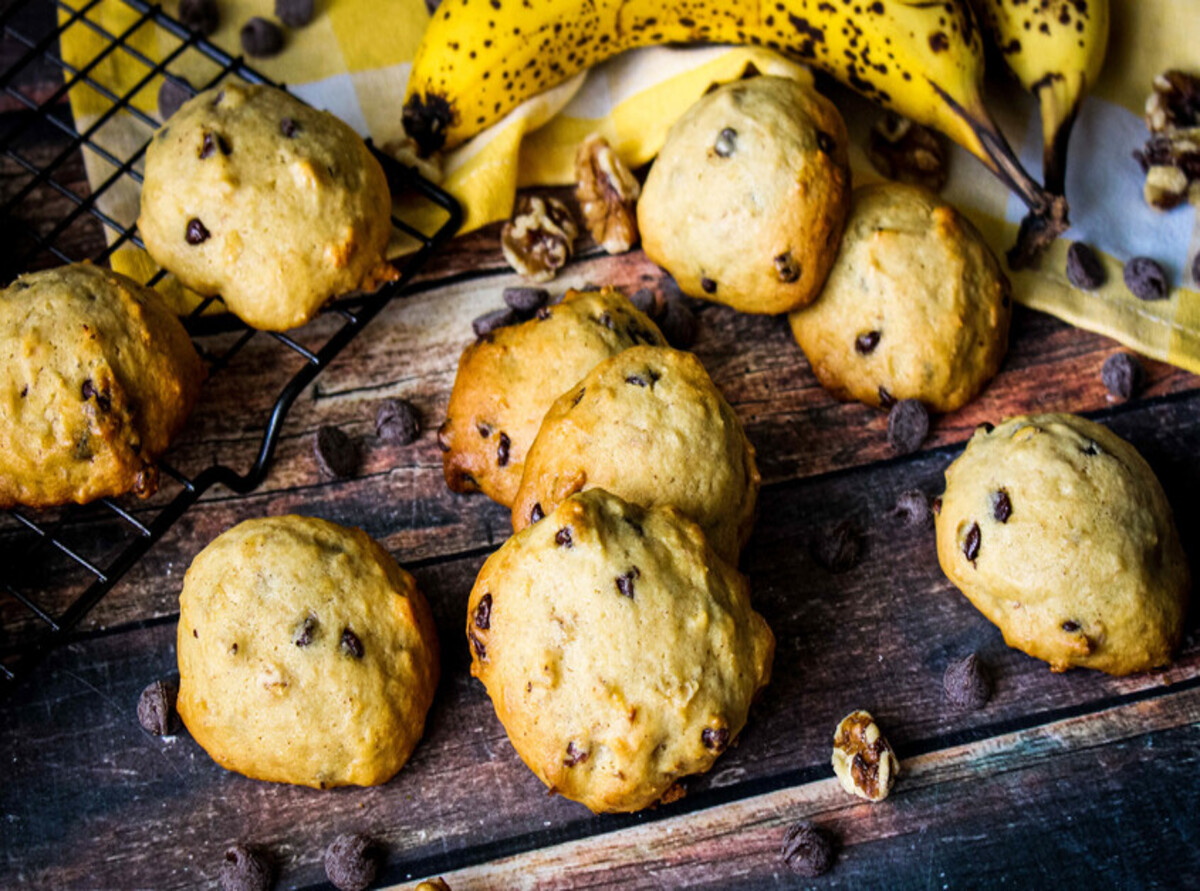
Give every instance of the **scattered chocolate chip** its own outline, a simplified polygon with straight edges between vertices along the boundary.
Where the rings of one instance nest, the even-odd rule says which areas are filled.
[[[633,600],[635,596],[635,580],[640,577],[640,570],[635,566],[625,573],[616,577],[615,582],[617,588],[620,594]]]
[[[567,746],[566,755],[563,761],[564,766],[573,767],[579,764],[586,762],[590,754],[588,751],[579,749],[575,744],[574,741],[570,741]]]
[[[323,426],[318,430],[314,440],[314,451],[320,470],[328,476],[338,479],[347,479],[355,474],[359,466],[359,450],[356,442],[338,428],[330,426]]]
[[[473,616],[473,622],[476,627],[481,630],[488,630],[490,627],[490,617],[492,606],[492,595],[489,593],[485,593],[478,603]]]
[[[678,349],[687,349],[693,345],[697,336],[698,323],[694,314],[681,298],[669,298],[666,302],[665,308],[658,323],[663,335],[670,345]]]
[[[728,127],[722,129],[718,134],[714,144],[714,151],[719,157],[726,158],[730,156],[736,151],[737,131]]]
[[[1007,522],[1012,513],[1012,506],[1010,498],[1006,490],[1001,489],[993,493],[991,500],[992,504],[993,515],[996,520],[1003,524]]]
[[[497,466],[502,467],[507,466],[509,460],[511,443],[510,439],[506,433],[501,432],[498,439],[497,454]]]
[[[869,331],[857,336],[855,340],[855,349],[859,354],[866,355],[872,353],[878,344],[880,339],[880,331]]]
[[[383,853],[381,846],[368,836],[361,834],[345,834],[337,837],[326,851],[324,864],[327,878],[340,891],[364,891],[375,880]]]
[[[244,845],[239,844],[230,848],[225,852],[219,873],[219,881],[222,891],[267,891],[271,888],[274,876],[271,862],[262,854]]]
[[[933,517],[929,501],[925,493],[919,490],[914,489],[903,491],[898,497],[893,512],[907,527],[928,527],[932,525]]]
[[[1126,287],[1138,298],[1144,301],[1153,301],[1165,299],[1169,296],[1166,274],[1162,267],[1155,260],[1145,257],[1135,257],[1125,264],[1123,276]]]
[[[1074,633],[1079,631],[1081,627],[1078,622],[1071,620],[1066,620],[1061,625],[1062,630],[1069,633]]]
[[[895,399],[886,388],[881,385],[878,388],[878,393],[881,406],[886,409],[891,409],[896,403]]]
[[[517,313],[527,317],[545,306],[549,299],[550,295],[545,289],[530,287],[508,287],[503,290],[503,299],[506,305]]]
[[[219,15],[216,0],[181,0],[178,7],[178,18],[184,26],[204,37],[208,36],[217,30],[219,23]]]
[[[287,138],[295,138],[301,127],[292,117],[284,117],[280,123],[280,130],[282,135]]]
[[[146,731],[157,736],[165,736],[173,734],[178,727],[178,718],[175,707],[178,690],[176,685],[159,680],[150,684],[141,691],[137,706],[137,714],[139,722]]]
[[[1068,280],[1073,286],[1085,290],[1095,290],[1105,283],[1106,277],[1104,266],[1090,246],[1082,242],[1076,242],[1069,248],[1067,256],[1066,272]]]
[[[473,320],[472,328],[477,337],[484,337],[501,328],[516,324],[519,320],[517,314],[511,309],[506,307],[488,312]]]
[[[1143,368],[1135,356],[1126,352],[1117,352],[1107,358],[1102,367],[1102,382],[1108,392],[1122,400],[1127,400],[1133,397],[1141,387],[1143,376]]]
[[[714,294],[717,290],[717,283],[713,280],[703,276],[700,281],[701,287],[704,292],[708,294]]]
[[[835,859],[835,852],[832,839],[826,831],[809,822],[800,822],[789,827],[784,833],[781,849],[781,857],[785,864],[793,873],[806,878],[815,878],[829,871],[833,866]]]
[[[727,748],[730,738],[730,731],[726,728],[705,728],[702,732],[702,742],[707,749],[718,753],[722,752]]]
[[[436,435],[436,439],[439,450],[447,454],[451,449],[451,445],[448,438],[449,434],[450,420],[448,417],[439,427]]]
[[[185,239],[188,244],[193,245],[198,245],[209,239],[210,233],[201,221],[197,218],[191,218],[187,224],[185,234]]]
[[[534,524],[543,519],[545,515],[542,507],[540,503],[535,503],[530,512],[530,523]]]
[[[919,400],[911,399],[899,400],[891,409],[888,418],[887,435],[888,443],[897,454],[910,454],[918,450],[929,432],[929,418],[927,410]]]
[[[270,57],[279,53],[283,46],[284,39],[282,30],[275,23],[258,16],[251,18],[242,28],[240,32],[240,38],[243,51],[248,55],[254,57]]]
[[[420,433],[419,413],[413,404],[404,399],[389,399],[380,403],[377,409],[375,420],[376,434],[380,439],[400,445],[408,445],[415,441]]]
[[[981,535],[980,528],[977,523],[972,523],[965,536],[962,547],[963,552],[965,557],[974,564],[976,561],[979,553],[981,541]]]
[[[793,257],[790,252],[785,252],[776,256],[773,261],[776,269],[777,278],[784,283],[793,283],[800,279],[802,271],[800,264]]]
[[[364,654],[363,644],[357,635],[351,629],[347,628],[343,630],[340,642],[341,649],[348,655],[356,659],[361,659]]]
[[[302,648],[310,645],[315,635],[316,629],[318,624],[316,618],[310,615],[303,622],[293,637],[293,641],[295,645]]]
[[[943,688],[946,698],[955,706],[964,710],[977,710],[987,703],[991,695],[992,689],[991,680],[975,652],[962,659],[951,662],[946,668],[943,679]]]
[[[817,145],[819,150],[826,154],[832,154],[836,144],[833,137],[823,131],[817,130]]]
[[[561,527],[555,535],[555,541],[556,545],[568,548],[573,547],[573,539],[570,527]]]
[[[833,573],[840,573],[850,570],[858,564],[861,557],[863,546],[861,534],[856,525],[850,520],[844,520],[831,527],[823,530],[810,541],[810,552],[813,558],[820,566]]]
[[[164,78],[157,95],[157,106],[160,119],[166,123],[174,114],[194,94],[187,87],[176,81],[182,81],[186,83],[182,78]]]
[[[300,28],[308,25],[312,20],[314,13],[314,0],[275,0],[275,16],[287,26],[291,28]]]

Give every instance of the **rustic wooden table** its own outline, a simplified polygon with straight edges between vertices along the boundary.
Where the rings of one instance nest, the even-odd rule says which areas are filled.
[[[433,263],[410,298],[394,302],[292,408],[271,476],[248,498],[217,489],[184,517],[37,673],[0,707],[0,886],[165,889],[214,885],[224,849],[237,841],[269,846],[281,865],[280,888],[323,883],[322,851],[335,834],[362,830],[385,840],[389,852],[383,883],[407,887],[424,875],[445,875],[453,888],[792,887],[802,884],[777,857],[784,827],[801,818],[818,821],[841,839],[838,863],[813,887],[970,888],[983,887],[1200,888],[1200,655],[1194,611],[1183,648],[1169,670],[1120,680],[1082,670],[1062,675],[1004,646],[999,634],[950,586],[937,566],[931,531],[905,528],[890,512],[898,494],[911,487],[938,494],[944,470],[978,423],[1028,411],[1074,410],[1106,423],[1145,454],[1169,493],[1193,567],[1200,563],[1200,378],[1147,361],[1148,385],[1132,403],[1113,403],[1100,383],[1099,369],[1116,344],[1019,307],[1006,366],[979,400],[939,420],[921,452],[899,459],[888,453],[883,413],[834,401],[817,384],[782,319],[744,316],[711,304],[699,308],[700,336],[694,348],[744,421],[764,474],[758,528],[742,561],[758,608],[779,639],[774,676],[739,742],[707,775],[689,780],[685,799],[635,816],[597,816],[547,792],[515,756],[479,683],[471,681],[462,626],[467,593],[483,560],[510,532],[507,512],[481,497],[458,497],[446,489],[434,437],[473,318],[500,303],[500,289],[516,282],[501,259],[495,227],[460,239]],[[134,708],[143,685],[175,672],[175,624],[182,571],[210,538],[242,519],[291,510],[363,527],[414,572],[433,605],[443,645],[443,680],[422,742],[408,766],[383,788],[319,791],[256,782],[219,769],[185,733],[163,741],[140,730]],[[184,466],[214,459],[248,467],[275,393],[290,374],[257,337],[207,389],[171,459]],[[871,806],[841,792],[828,763],[836,720],[857,706],[871,709],[903,758],[903,774],[887,802]],[[587,244],[554,288],[591,282],[661,288],[661,273],[638,252],[614,259]],[[943,699],[940,680],[948,660],[978,649],[997,680],[994,699],[978,713],[956,713]],[[358,478],[340,483],[321,479],[311,449],[315,429],[328,423],[362,439],[364,462]],[[806,546],[814,532],[848,518],[866,537],[865,559],[852,571],[834,576],[815,565]],[[399,395],[418,404],[426,421],[420,441],[402,449],[375,439],[372,419],[379,400]],[[100,548],[116,533],[99,512],[82,511],[72,523]],[[11,523],[0,523],[0,572],[16,571],[20,537]],[[29,621],[9,604],[0,604],[0,646],[20,639]],[[30,218],[51,219],[63,210],[51,201],[28,209]],[[0,165],[0,197],[12,193],[18,172]],[[99,242],[99,230],[82,226],[79,243]],[[51,584],[44,595],[51,606],[66,594]],[[79,164],[71,187],[86,187]]]

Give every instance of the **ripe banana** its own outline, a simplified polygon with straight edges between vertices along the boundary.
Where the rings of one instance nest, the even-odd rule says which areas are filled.
[[[1103,66],[1109,31],[1109,0],[970,0],[1005,62],[1021,83],[1040,103],[1044,145],[1044,187],[1055,196],[1064,194],[1068,140],[1081,102],[1086,92],[1096,81]]]

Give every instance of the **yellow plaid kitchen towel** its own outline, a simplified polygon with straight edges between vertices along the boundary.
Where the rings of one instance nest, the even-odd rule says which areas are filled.
[[[1147,355],[1200,373],[1200,293],[1191,266],[1200,241],[1191,207],[1161,214],[1147,207],[1141,197],[1141,173],[1129,154],[1147,138],[1140,114],[1154,74],[1170,67],[1200,70],[1200,4],[1192,0],[1113,0],[1111,40],[1104,78],[1084,104],[1072,143],[1067,190],[1074,225],[1067,239],[1084,239],[1106,254],[1109,282],[1096,292],[1071,289],[1063,274],[1067,241],[1057,243],[1039,270],[1013,275],[1015,299],[1081,327],[1107,335]],[[810,79],[807,70],[770,51],[754,48],[699,47],[644,49],[626,53],[531,100],[444,160],[445,184],[467,211],[464,232],[509,216],[517,187],[570,183],[575,145],[590,132],[602,132],[631,166],[644,164],[655,156],[671,123],[713,83],[738,78],[750,64],[764,73]],[[315,106],[328,109],[381,146],[402,136],[401,107],[411,61],[429,17],[423,0],[330,0],[318,3],[315,20],[303,29],[288,29],[284,51],[274,58],[251,61],[253,66]],[[218,67],[153,23],[134,27],[140,16],[122,0],[70,0],[82,13],[61,10],[63,58],[119,97],[139,87],[133,104],[153,117],[160,78],[151,76],[143,59],[170,59],[169,70],[202,87],[216,75]],[[945,197],[975,220],[1000,255],[1011,244],[1024,208],[969,155],[955,147]],[[1031,99],[1009,88],[992,109],[1026,166],[1037,175],[1041,145],[1036,109]],[[1145,303],[1129,295],[1121,280],[1121,262],[1139,254],[1159,259],[1177,285],[1167,301]],[[878,111],[846,91],[833,95],[850,127],[855,182],[877,179],[861,148]],[[220,0],[220,26],[211,41],[237,55],[239,27],[252,15],[271,17],[273,0]],[[95,131],[94,139],[118,157],[126,157],[150,135],[147,127],[123,111]],[[69,93],[78,127],[89,129],[112,104],[103,92],[81,83]],[[127,179],[103,197],[102,209],[124,225],[137,217],[137,188]],[[113,265],[146,278],[153,266],[135,249],[122,248],[113,258]],[[95,187],[109,178],[115,169],[94,152],[84,152],[89,180]],[[135,54],[115,49],[89,22],[111,35],[123,35]],[[175,13],[177,0],[167,0],[165,11]],[[185,303],[177,288],[168,295]]]

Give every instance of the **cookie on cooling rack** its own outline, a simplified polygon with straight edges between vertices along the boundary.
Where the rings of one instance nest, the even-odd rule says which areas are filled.
[[[711,550],[701,529],[673,507],[638,508],[598,488],[571,496],[545,518],[509,539],[484,565],[471,592],[466,620],[473,675],[482,680],[518,755],[551,790],[599,812],[640,810],[662,799],[680,778],[708,770],[744,727],[752,699],[769,681],[775,638],[763,618],[751,609],[747,581]]]
[[[359,290],[372,290],[396,274],[384,256],[391,234],[389,189],[383,169],[356,133],[333,115],[313,109],[277,88],[229,83],[195,96],[181,107],[155,135],[147,150],[138,228],[153,259],[202,296],[221,294],[231,311],[256,329],[283,330],[303,325],[332,297]]]
[[[155,292],[121,275],[89,264],[77,264],[21,276],[0,293],[0,508],[21,504],[33,507],[86,502],[131,491],[146,497],[157,488],[155,461],[183,425],[198,396],[205,369],[182,325]]]
[[[751,531],[760,481],[753,450],[737,417],[695,355],[664,347],[641,346],[630,348],[596,366],[551,406],[525,459],[521,485],[512,509],[514,529],[520,530],[576,492],[598,487],[639,505],[671,504],[701,526],[714,550],[734,565]]]
[[[221,766],[258,779],[322,788],[384,783],[400,770],[420,739],[439,675],[438,648],[431,613],[413,578],[364,532],[314,518],[283,516],[246,521],[219,536],[197,556],[184,577],[177,638],[180,679],[178,710],[192,736]]]
[[[560,303],[541,308],[535,317],[521,324],[502,328],[481,337],[465,350],[460,359],[446,419],[438,433],[446,482],[456,492],[480,491],[505,506],[511,506],[521,480],[525,455],[546,412],[559,395],[571,387],[598,363],[636,344],[665,345],[665,340],[654,323],[617,290],[569,291]]]

